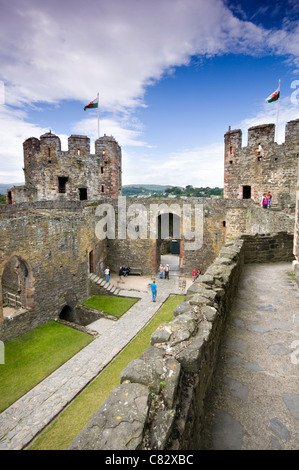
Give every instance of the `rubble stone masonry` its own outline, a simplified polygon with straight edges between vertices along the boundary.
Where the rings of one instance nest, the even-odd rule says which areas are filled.
[[[269,191],[272,193],[272,206],[289,212],[294,213],[295,204],[296,180],[298,161],[299,129],[299,119],[286,123],[285,134],[285,142],[280,145],[274,141],[275,131],[275,124],[268,124],[252,127],[248,131],[248,143],[247,147],[242,147],[242,130],[229,130],[225,135],[224,186],[224,198],[235,199],[252,199],[258,204],[261,196]]]

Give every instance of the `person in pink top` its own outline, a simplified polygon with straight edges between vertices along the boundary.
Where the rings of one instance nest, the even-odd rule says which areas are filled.
[[[269,203],[266,193],[263,194],[262,203],[262,207],[265,209],[269,208],[268,207],[268,203]]]

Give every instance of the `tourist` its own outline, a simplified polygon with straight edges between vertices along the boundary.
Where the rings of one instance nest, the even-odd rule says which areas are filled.
[[[119,272],[119,282],[122,282],[123,271],[123,267],[121,266],[120,265]]]
[[[195,268],[192,272],[192,277],[193,283],[195,281],[196,277],[196,271]]]
[[[165,268],[164,269],[165,275],[165,279],[168,279],[169,281],[169,273],[170,267],[169,269],[169,264],[166,264]]]
[[[198,269],[196,274],[196,278],[197,278],[202,274],[200,269]]]
[[[162,264],[160,264],[159,269],[159,278],[162,279],[163,279],[163,275],[164,269]]]
[[[268,199],[266,193],[263,194],[262,203],[262,207],[265,209],[269,208],[268,207]]]
[[[110,280],[110,269],[108,265],[105,270],[106,283],[107,282],[111,281]]]
[[[271,209],[272,195],[269,190],[267,194],[268,201],[268,205],[269,209]]]
[[[153,303],[154,302],[156,301],[157,291],[157,286],[155,282],[155,281],[154,279],[151,285],[152,299]]]

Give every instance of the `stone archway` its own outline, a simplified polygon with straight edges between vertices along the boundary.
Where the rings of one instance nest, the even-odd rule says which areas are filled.
[[[19,255],[13,255],[6,263],[3,270],[1,278],[3,306],[9,306],[18,309],[22,308],[27,309],[33,308],[34,304],[34,290],[32,269],[29,263]]]
[[[174,213],[170,212],[164,212],[158,216],[157,220],[158,228],[158,236],[156,246],[157,266],[169,264],[171,273],[179,273],[180,267],[181,245],[181,217]]]
[[[65,305],[62,309],[59,315],[59,317],[62,321],[63,320],[70,322],[74,322],[74,309],[69,306],[70,305]]]

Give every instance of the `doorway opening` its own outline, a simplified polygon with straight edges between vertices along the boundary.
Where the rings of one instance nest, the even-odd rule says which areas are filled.
[[[70,322],[74,322],[74,311],[69,305],[65,305],[62,309],[59,315],[59,318],[66,321]]]
[[[66,185],[68,181],[68,177],[60,176],[62,177],[58,177],[58,185],[59,193],[64,194],[62,193],[66,193]]]
[[[91,250],[89,253],[89,272],[90,274],[94,273],[95,269],[94,250]]]
[[[243,186],[243,199],[250,199],[251,197],[251,186],[247,185],[248,186]]]
[[[162,264],[164,268],[168,263],[170,271],[169,270],[170,275],[178,275],[180,271],[180,259],[181,217],[173,213],[164,213],[158,216],[158,221],[157,256],[157,269]]]
[[[79,188],[79,199],[82,200],[87,200],[87,188]]]
[[[21,308],[28,309],[32,308],[34,305],[34,295],[33,274],[30,265],[25,260],[14,254],[7,262],[4,268],[1,280],[2,288],[3,305],[17,310]]]

